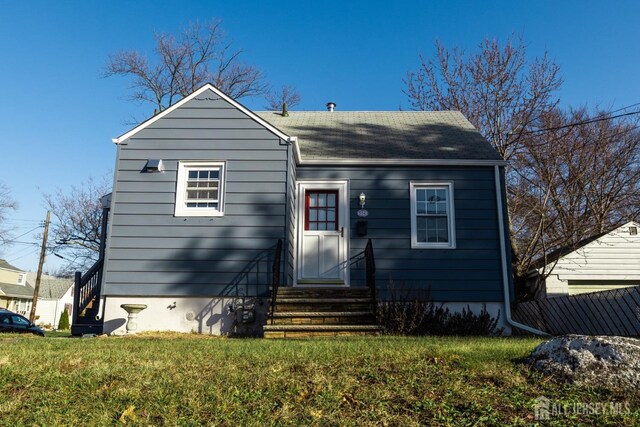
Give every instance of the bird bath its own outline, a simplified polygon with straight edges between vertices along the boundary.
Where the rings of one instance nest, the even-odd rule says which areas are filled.
[[[137,318],[139,313],[143,310],[147,308],[147,305],[143,304],[122,304],[121,307],[128,313],[128,317],[126,327],[127,334],[135,334],[137,327]]]

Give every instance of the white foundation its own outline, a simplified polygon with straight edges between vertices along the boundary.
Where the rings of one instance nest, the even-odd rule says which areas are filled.
[[[236,334],[249,335],[262,335],[262,326],[266,323],[266,314],[268,307],[268,299],[255,299],[255,320],[243,324],[243,312],[242,307],[232,312],[229,306],[240,307],[243,302],[243,298],[219,298],[151,297],[135,297],[105,297],[104,304],[104,334],[126,334],[127,312],[119,306],[123,304],[144,304],[148,307],[137,315],[137,332],[152,331],[165,331],[188,332],[218,335]],[[248,297],[244,302],[250,302]]]

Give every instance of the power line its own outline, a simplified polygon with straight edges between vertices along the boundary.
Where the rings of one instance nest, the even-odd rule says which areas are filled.
[[[6,240],[5,243],[22,243],[16,240],[40,228],[42,228],[42,225],[40,225],[36,227],[18,236],[13,238],[12,240]]]
[[[14,262],[18,260],[34,254],[38,252],[39,250],[39,248],[35,248],[37,249],[33,250],[26,254],[16,258],[9,260],[9,262]]]
[[[534,130],[530,131],[522,132],[522,134],[533,134],[563,129],[583,125],[602,121],[611,120],[617,118],[639,114],[640,114],[640,110],[632,112],[629,113],[625,113],[613,116],[597,117],[582,121],[560,126],[541,129]]]
[[[7,222],[15,222],[36,224],[41,224],[44,222],[41,220],[31,220],[19,218],[8,218],[4,221]]]
[[[28,246],[20,248],[16,251],[12,251],[12,254],[14,258],[22,255],[30,251],[33,251],[33,248]]]
[[[14,241],[9,241],[3,242],[1,243],[5,243],[13,245],[15,244],[30,245],[39,245],[39,243],[35,242],[28,242],[18,241],[12,240]]]

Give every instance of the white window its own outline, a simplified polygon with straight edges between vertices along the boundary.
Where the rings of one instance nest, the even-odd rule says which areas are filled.
[[[411,219],[411,248],[440,248],[451,249],[455,248],[455,226],[453,196],[453,183],[418,183],[410,182]]]
[[[179,162],[177,180],[175,214],[177,216],[222,216],[224,211],[224,186],[225,164],[222,162]]]

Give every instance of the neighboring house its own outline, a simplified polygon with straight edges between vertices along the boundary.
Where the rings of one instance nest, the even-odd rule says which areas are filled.
[[[62,313],[66,307],[70,316],[72,315],[73,293],[73,279],[66,278],[60,278],[43,274],[41,278],[36,309],[37,324],[43,326],[50,326],[56,330]],[[36,278],[37,273],[29,272],[27,275],[27,281],[31,286],[35,286]]]
[[[549,297],[580,294],[621,288],[640,285],[640,224],[631,221],[611,231],[594,236],[571,247],[562,249],[550,254],[544,262],[538,261],[539,268],[531,274],[529,280],[534,281],[542,274],[550,273],[544,281],[542,295]]]
[[[505,303],[512,295],[511,271],[505,208],[504,161],[460,112],[292,112],[288,114],[250,111],[212,86],[207,85],[113,141],[117,144],[114,186],[110,204],[107,246],[102,258],[78,283],[78,315],[91,303],[91,314],[75,318],[76,332],[122,332],[128,315],[120,305],[137,303],[148,306],[138,315],[138,329],[226,333],[238,324],[237,309],[242,309],[242,322],[263,329],[272,283],[280,284],[279,295],[298,295],[298,301],[322,294],[324,299],[363,295],[376,277],[379,296],[386,299],[389,281],[408,298],[428,296],[457,310],[468,305],[477,311],[483,306],[506,322]],[[370,238],[375,258],[375,275],[367,276],[364,261],[358,261]],[[276,243],[283,241],[282,262],[274,264]]]
[[[31,309],[31,303],[33,299],[34,289],[27,283],[26,276],[26,272],[15,267],[4,260],[0,259],[0,308],[4,308],[23,315],[28,315]]]

